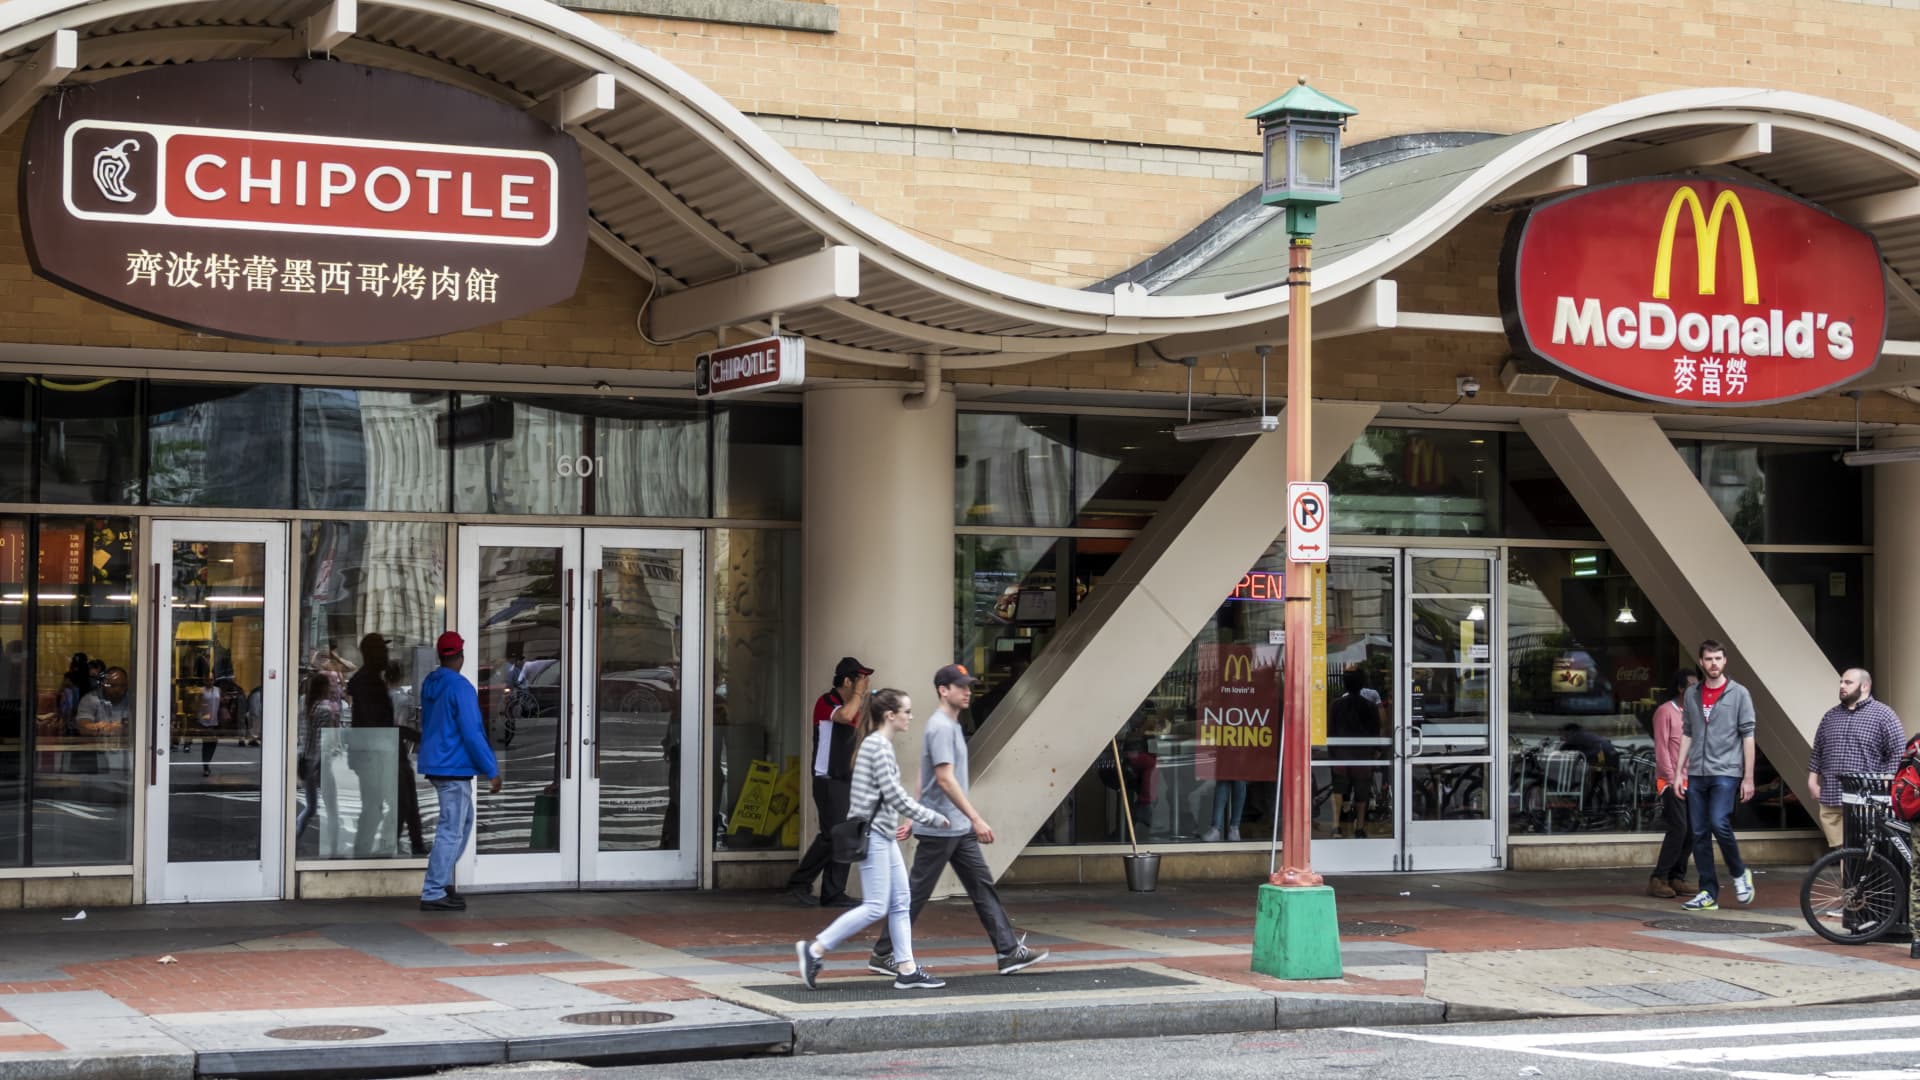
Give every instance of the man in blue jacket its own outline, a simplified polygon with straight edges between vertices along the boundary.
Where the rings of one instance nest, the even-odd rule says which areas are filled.
[[[433,784],[438,798],[439,818],[433,847],[429,855],[420,903],[421,911],[465,910],[466,904],[453,888],[452,877],[456,861],[465,849],[474,825],[472,782],[477,775],[488,776],[492,795],[501,792],[500,770],[486,737],[475,687],[460,673],[464,660],[464,640],[450,630],[440,636],[436,646],[441,665],[424,680],[420,692],[422,734],[418,758],[419,771]]]

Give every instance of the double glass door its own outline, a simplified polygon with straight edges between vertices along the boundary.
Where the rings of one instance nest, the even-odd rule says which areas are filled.
[[[1497,628],[1497,560],[1491,553],[1448,551],[1342,551],[1330,560],[1327,585],[1329,706],[1326,745],[1314,748],[1314,864],[1326,871],[1477,869],[1498,866],[1493,724],[1500,686],[1494,675]]]
[[[153,715],[144,773],[147,791],[146,899],[151,902],[266,899],[281,897],[284,812],[284,682],[281,669],[286,638],[286,527],[281,523],[157,522],[153,528],[148,637]],[[110,669],[99,691],[102,713],[121,707],[111,682],[127,673]]]
[[[476,683],[489,742],[503,770],[503,790],[496,796],[477,789],[475,835],[455,875],[461,887],[686,886],[697,883],[697,786],[699,694],[705,675],[699,650],[702,570],[698,532],[664,530],[533,527],[466,527],[459,530],[458,629],[467,643],[465,675]]]

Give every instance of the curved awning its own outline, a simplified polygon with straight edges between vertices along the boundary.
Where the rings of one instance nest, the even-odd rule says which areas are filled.
[[[950,368],[992,365],[1172,338],[1169,350],[1276,339],[1287,309],[1282,278],[1256,230],[1208,272],[1163,290],[1087,291],[1039,283],[974,264],[884,221],[833,190],[716,93],[660,57],[586,18],[541,0],[208,0],[11,0],[0,7],[0,113],[10,123],[49,86],[164,64],[327,51],[340,59],[433,77],[552,115],[584,148],[593,237],[664,296],[843,245],[859,255],[858,295],[782,313],[783,328],[806,335],[819,354],[900,368],[927,356]],[[1316,306],[1356,296],[1480,208],[1524,195],[1528,184],[1561,175],[1579,154],[1593,167],[1658,171],[1731,162],[1794,193],[1854,215],[1879,235],[1897,294],[1894,336],[1920,335],[1920,310],[1911,283],[1920,277],[1919,132],[1863,110],[1790,91],[1683,90],[1637,99],[1550,127],[1383,169],[1372,193],[1357,182],[1348,204],[1321,213],[1326,240],[1316,278]],[[72,71],[47,67],[63,29],[77,35]],[[1374,323],[1391,320],[1376,299],[1368,308]]]

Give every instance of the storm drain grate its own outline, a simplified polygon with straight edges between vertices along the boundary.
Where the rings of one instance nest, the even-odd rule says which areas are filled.
[[[1357,920],[1341,920],[1338,927],[1339,934],[1344,937],[1390,937],[1412,932],[1417,928],[1392,922]]]
[[[343,1042],[373,1038],[386,1034],[385,1029],[365,1026],[337,1025],[316,1025],[273,1029],[265,1033],[267,1037],[290,1041]]]
[[[1656,930],[1714,934],[1767,934],[1793,931],[1794,927],[1782,924],[1734,919],[1680,917],[1647,921],[1644,925]]]
[[[599,1010],[568,1015],[561,1018],[564,1023],[591,1026],[637,1026],[661,1023],[673,1019],[672,1015],[654,1011],[632,1010]]]

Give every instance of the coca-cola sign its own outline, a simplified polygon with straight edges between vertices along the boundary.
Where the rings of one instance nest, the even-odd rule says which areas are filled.
[[[1503,316],[1513,347],[1593,386],[1648,400],[1697,406],[1751,406],[1817,395],[1871,371],[1885,342],[1886,306],[1882,259],[1874,237],[1806,202],[1759,186],[1691,177],[1631,181],[1587,190],[1540,204],[1514,222],[1507,236],[1500,274]]]
[[[33,115],[21,166],[22,219],[30,260],[40,274],[109,304],[180,326],[235,337],[305,344],[357,344],[424,338],[497,322],[566,300],[576,287],[585,249],[585,194],[579,151],[571,138],[520,111],[455,87],[399,73],[325,61],[255,60],[192,64],[129,75],[48,97]]]

